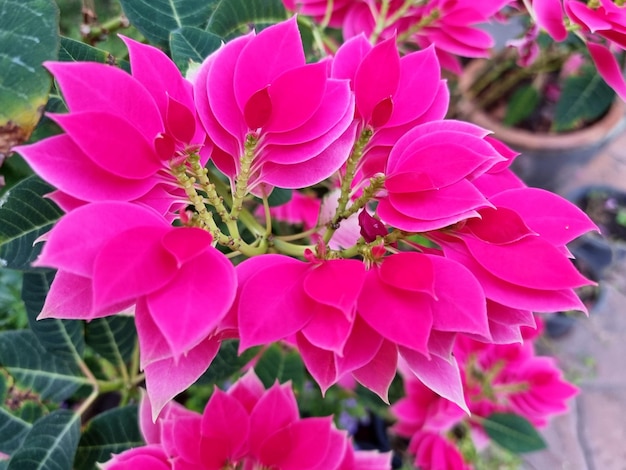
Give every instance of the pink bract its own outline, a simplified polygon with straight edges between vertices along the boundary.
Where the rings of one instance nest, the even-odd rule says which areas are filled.
[[[145,416],[153,406],[145,401],[141,404],[142,430],[149,446],[136,448],[116,456],[108,468],[117,469],[128,468],[120,466],[123,462],[132,462],[134,457],[156,454],[160,457],[164,455],[175,469],[218,470],[228,465],[241,465],[245,468],[271,468],[279,470],[381,470],[390,468],[390,455],[353,450],[345,432],[335,429],[330,418],[300,418],[294,394],[289,384],[276,384],[266,391],[254,372],[250,371],[225,392],[219,389],[214,391],[202,415],[183,409],[178,405],[168,405],[155,423],[148,422]]]
[[[333,174],[347,159],[354,140],[354,130],[351,125],[354,105],[347,81],[328,78],[329,63],[324,61],[313,64],[306,64],[300,35],[294,18],[270,27],[257,34],[252,33],[229,42],[206,59],[195,80],[195,97],[200,117],[211,140],[217,146],[211,157],[218,168],[234,180],[241,169],[241,158],[245,153],[251,164],[248,186],[252,191],[263,183],[286,188],[299,188],[315,184]]]
[[[164,215],[178,208],[177,201],[183,193],[171,184],[176,182],[169,169],[182,154],[196,152],[203,147],[206,137],[201,125],[197,122],[191,83],[184,79],[172,61],[158,49],[124,38],[130,53],[132,76],[116,67],[92,62],[46,62],[46,66],[57,80],[70,113],[49,115],[66,132],[29,145],[15,147],[37,173],[69,197],[86,202],[117,200],[124,201],[138,201],[154,207]],[[157,189],[161,190],[157,199],[148,195]]]
[[[396,370],[398,354],[405,358],[411,370],[429,387],[464,407],[463,396],[457,367],[451,352],[456,332],[463,331],[488,340],[490,336],[485,301],[480,285],[463,266],[439,256],[416,253],[401,253],[383,258],[381,263],[366,271],[363,262],[356,260],[330,260],[308,263],[280,255],[267,255],[251,258],[237,266],[239,286],[236,307],[242,349],[259,344],[295,337],[296,343],[306,366],[324,391],[346,374],[351,374],[360,382],[386,399],[387,391]]]
[[[57,268],[58,272],[39,318],[91,319],[113,314],[134,307],[141,348],[141,361],[148,378],[148,391],[152,396],[152,401],[160,406],[194,382],[208,366],[217,352],[218,341],[207,342],[231,306],[236,290],[235,268],[224,255],[211,246],[212,236],[199,228],[173,227],[157,213],[148,208],[123,202],[100,202],[79,207],[63,217],[46,237],[46,242],[36,265]]]

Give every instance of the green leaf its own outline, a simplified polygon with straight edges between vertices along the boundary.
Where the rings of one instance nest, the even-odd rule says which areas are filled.
[[[109,317],[94,319],[86,324],[85,339],[87,344],[103,357],[113,364],[118,366],[129,362],[135,347],[137,335],[133,317],[127,316],[117,315]]]
[[[288,15],[281,0],[219,0],[207,26],[207,30],[225,39],[231,39],[236,36],[247,33],[253,27],[258,31],[272,24],[277,23],[286,19]]]
[[[40,118],[52,83],[50,76],[41,65],[44,60],[53,60],[57,57],[59,12],[54,0],[0,0],[0,52],[0,104],[0,163],[11,147],[27,140]]]
[[[138,424],[138,413],[137,406],[132,405],[110,410],[100,414],[91,420],[87,425],[80,439],[74,465],[77,470],[92,470],[97,462],[101,463],[110,460],[112,453],[118,454],[130,448],[145,445]]]
[[[560,132],[575,129],[587,122],[593,122],[606,113],[615,98],[615,92],[604,81],[594,67],[584,67],[581,75],[571,76],[566,80],[560,96],[556,106],[555,115],[554,129]]]
[[[272,192],[268,198],[268,203],[270,207],[279,206],[288,203],[292,199],[292,195],[293,191],[289,189],[279,188],[274,188]]]
[[[526,119],[534,112],[540,100],[540,95],[537,89],[530,85],[527,85],[516,90],[511,97],[508,104],[503,122],[507,126],[514,126]]]
[[[240,371],[258,352],[260,348],[251,348],[238,355],[239,341],[229,340],[231,341],[223,341],[217,355],[206,372],[200,377],[196,383],[200,385],[209,385],[218,384],[230,378],[236,373]]]
[[[277,379],[281,384],[291,379],[297,389],[302,387],[304,382],[304,366],[298,353],[294,351],[284,351],[279,344],[274,344],[266,350],[258,361],[255,366],[255,372],[266,388],[270,387]]]
[[[119,60],[109,52],[70,38],[65,37],[61,37],[58,58],[61,61],[84,62],[97,62],[105,64],[119,66],[128,71],[130,70],[130,64],[124,60]]]
[[[30,264],[38,255],[41,249],[41,244],[34,245],[35,240],[43,234],[49,231],[62,214],[61,210],[50,200],[42,197],[51,192],[53,188],[36,176],[31,176],[21,182],[4,195],[0,202],[0,219],[2,223],[0,227],[0,266],[14,269],[25,270],[32,269]]]
[[[207,0],[120,0],[124,13],[133,25],[147,38],[152,42],[162,46],[168,46],[170,33],[186,26],[200,26],[205,24],[211,14],[214,2]]]
[[[502,447],[516,454],[537,451],[546,448],[546,444],[542,437],[528,420],[521,416],[507,413],[493,413],[482,421],[481,424],[491,439]]]
[[[36,319],[42,309],[55,273],[48,271],[42,272],[28,272],[24,274],[22,290],[22,296],[27,312],[31,330],[37,337],[41,345],[49,352],[71,362],[83,356],[85,346],[83,328],[84,322],[73,320],[62,320],[50,318],[40,320]]]
[[[170,40],[170,47],[172,58],[183,74],[187,72],[190,62],[202,63],[205,58],[220,47],[222,40],[219,36],[195,27],[186,26],[178,30],[171,33]]]
[[[11,454],[21,446],[26,435],[30,430],[32,426],[31,424],[13,415],[4,409],[0,407],[0,452],[7,454]]]
[[[87,379],[81,375],[76,364],[65,361],[59,357],[48,352],[40,345],[34,333],[28,330],[0,332],[0,366],[4,367],[20,386],[40,394],[43,399],[49,399],[56,402],[61,402],[70,396],[81,386],[89,383]]]
[[[24,439],[23,446],[14,453],[9,461],[8,470],[71,470],[73,461],[80,435],[80,415],[68,410],[56,410],[35,423]]]

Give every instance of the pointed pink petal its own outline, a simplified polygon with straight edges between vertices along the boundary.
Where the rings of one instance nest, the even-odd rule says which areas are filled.
[[[172,351],[163,333],[154,321],[148,307],[146,298],[142,297],[137,302],[135,309],[135,323],[137,330],[140,352],[140,368],[145,369],[147,365],[160,360],[172,358]]]
[[[211,438],[219,438],[223,446],[220,452],[227,456],[231,460],[235,461],[242,457],[242,451],[246,450],[248,443],[250,421],[248,413],[241,403],[237,399],[218,389],[216,389],[210,399],[203,413],[201,428],[202,435]],[[203,449],[202,453],[207,456],[207,452]]]
[[[253,369],[251,368],[240,378],[235,383],[232,387],[228,389],[228,394],[238,400],[246,410],[249,415],[256,404],[265,392],[265,388]]]
[[[229,134],[235,137],[239,142],[243,142],[248,129],[243,116],[245,104],[251,95],[269,84],[264,84],[251,92],[244,102],[237,106],[234,88],[235,84],[234,79],[235,68],[242,51],[254,38],[251,33],[233,40],[224,45],[217,51],[202,65],[203,69],[207,68],[206,78],[201,70],[200,74],[196,79],[196,95],[199,87],[206,89],[207,103],[202,100],[198,106],[200,116],[209,136],[221,147],[230,152],[228,136],[224,136],[224,130]],[[208,104],[208,109],[204,108],[205,104]],[[198,95],[195,100],[198,102]]]
[[[365,365],[370,362],[380,348],[383,341],[382,336],[375,330],[368,325],[358,314],[354,320],[352,330],[343,350],[343,356],[336,356],[335,361],[339,377]]]
[[[379,269],[379,279],[390,287],[394,287],[400,289],[428,294],[435,297],[435,271],[430,257],[420,253],[398,253],[385,258]],[[414,273],[419,273],[419,275],[414,275]]]
[[[170,230],[164,235],[161,241],[164,248],[169,252],[176,257],[179,267],[207,250],[214,252],[211,248],[212,236],[206,231],[199,228],[191,227],[187,227],[180,229]],[[228,280],[233,279],[230,276]]]
[[[615,57],[608,48],[602,45],[590,42],[588,42],[587,46],[591,56],[597,68],[599,73],[609,86],[619,95],[622,100],[626,100],[626,82],[622,73],[619,65]]]
[[[304,290],[310,297],[317,301],[344,311],[347,315],[349,310],[353,308],[362,286],[366,273],[364,265],[361,261],[344,259],[327,260],[320,265],[312,268],[306,276],[304,280]],[[338,279],[342,279],[341,284],[333,281]]]
[[[297,27],[296,18],[276,24],[265,29],[252,38],[241,52],[234,70],[234,80],[236,101],[240,109],[244,109],[245,104],[254,93],[270,84],[281,74],[288,70],[304,65],[305,61],[301,37]]]
[[[47,318],[78,319],[90,320],[95,318],[102,317],[121,312],[132,306],[129,302],[125,302],[114,304],[110,308],[98,311],[94,311],[93,306],[93,300],[92,280],[87,278],[63,271],[58,271],[53,281],[41,312],[36,319],[41,320]]]
[[[552,38],[559,42],[565,40],[568,34],[564,23],[564,14],[561,0],[533,0],[532,6],[537,16],[537,23],[550,34]]]
[[[94,289],[94,308],[98,310],[122,301],[133,300],[140,296],[155,292],[172,280],[176,273],[176,259],[161,247],[161,238],[168,231],[168,227],[137,227],[123,232],[106,243],[96,257],[94,263],[93,279]]]
[[[338,49],[333,59],[331,72],[332,78],[347,79],[353,81],[356,76],[357,70],[363,59],[372,48],[372,46],[366,38],[364,34],[360,34],[345,41]]]
[[[387,98],[392,97],[397,88],[400,75],[400,61],[395,39],[392,37],[374,46],[363,59],[357,70],[354,80],[354,87],[358,112],[364,121],[369,121],[377,104]]]
[[[352,318],[346,318],[346,312],[341,310],[321,304],[316,304],[312,311],[313,314],[311,319],[301,330],[303,335],[315,346],[332,352],[339,355],[343,354],[343,348],[351,330],[352,324]],[[355,307],[354,305],[349,313],[353,316]]]
[[[175,359],[197,345],[213,331],[228,311],[233,301],[236,290],[236,280],[234,268],[228,259],[220,252],[211,247],[206,251],[182,266],[164,288],[148,295],[147,302],[151,316],[165,337]],[[203,272],[203,276],[198,276],[197,272]],[[208,284],[213,288],[205,288]]]
[[[271,132],[264,136],[264,142],[266,146],[276,145],[282,148],[291,145],[300,145],[307,143],[308,152],[315,154],[326,148],[344,132],[352,121],[354,112],[354,102],[352,94],[347,83],[343,81],[328,79],[326,84],[323,96],[319,100],[319,106],[303,125],[288,132]],[[271,160],[280,163],[293,163],[301,160],[295,160],[291,157],[283,157],[277,152],[277,156]],[[319,143],[313,146],[315,142]]]
[[[490,205],[483,195],[476,188],[471,182],[463,180],[453,185],[438,189],[413,193],[390,193],[388,197],[389,202],[396,210],[416,219],[431,221],[443,220],[458,216],[461,221],[467,213]],[[403,227],[395,225],[402,230]]]
[[[195,108],[193,107],[189,108],[179,101],[172,97],[168,96],[166,116],[167,130],[176,140],[187,143],[192,141],[196,132],[196,127]]]
[[[504,207],[514,210],[524,221],[530,227],[543,238],[556,246],[564,245],[581,235],[589,231],[598,230],[596,226],[582,210],[572,203],[561,197],[551,192],[536,188],[520,188],[501,192],[489,200],[499,208]]]
[[[389,340],[426,353],[428,337],[432,326],[432,314],[428,299],[428,295],[394,288],[380,281],[380,274],[378,269],[371,269],[368,273],[358,301],[358,310],[361,316],[367,323],[384,337]]]
[[[189,109],[193,109],[192,88],[191,83],[184,79],[173,61],[163,52],[155,47],[143,44],[130,38],[119,35],[128,48],[133,77],[143,85],[150,93],[159,107],[161,115],[165,117],[168,106],[168,97],[172,98]]]
[[[503,245],[515,242],[529,236],[537,236],[537,234],[530,229],[523,218],[516,212],[503,207],[496,208],[484,208],[479,211],[480,218],[469,219],[462,230],[468,232],[484,242],[496,245]]]
[[[526,287],[538,289],[566,289],[588,285],[589,281],[580,274],[568,258],[564,256],[558,249],[539,237],[528,237],[509,245],[495,245],[485,243],[468,236],[465,241],[469,251],[483,267],[501,279]]]
[[[38,175],[65,193],[86,201],[113,200],[131,200],[144,194],[156,183],[152,175],[143,179],[126,179],[108,171],[96,164],[77,146],[70,136],[64,134],[47,138],[34,144],[14,147],[13,150],[20,153]]]
[[[330,351],[318,348],[312,344],[308,340],[301,332],[296,335],[296,343],[304,364],[311,375],[320,387],[323,395],[329,387],[336,383],[339,377],[335,363],[335,354]]]
[[[147,390],[152,406],[152,415],[154,421],[165,405],[178,394],[193,384],[207,369],[219,351],[220,341],[211,339],[205,341],[190,351],[176,362],[173,358],[154,362],[145,367],[146,383]]]
[[[258,456],[263,465],[269,468],[279,468],[283,470],[310,470],[319,468],[320,463],[324,461],[329,449],[331,438],[331,417],[316,418],[304,419],[293,423],[288,426],[269,436],[263,445]],[[339,463],[339,459],[334,463],[330,468],[334,468]]]
[[[328,63],[324,62],[313,63],[286,71],[274,80],[268,89],[272,105],[272,113],[271,118],[264,130],[268,132],[288,132],[305,124],[314,114],[318,109],[325,93],[327,78]]]
[[[454,332],[463,332],[476,334],[488,339],[490,338],[487,316],[486,301],[481,285],[468,269],[458,263],[441,256],[428,255],[434,265],[437,299],[431,302],[433,313],[433,328],[443,331]]]
[[[352,374],[360,384],[377,394],[385,403],[389,403],[388,398],[388,393],[389,387],[395,376],[397,368],[397,359],[398,355],[397,346],[393,343],[384,339],[376,354],[369,363],[362,367],[353,371]]]
[[[445,360],[433,355],[428,358],[418,352],[399,346],[399,352],[418,379],[422,382],[429,388],[441,396],[451,401],[470,414],[464,397],[463,388],[458,365],[454,357],[451,357],[449,361]]]
[[[252,263],[258,267],[258,271],[247,279],[241,289],[238,306],[238,322],[240,330],[240,346],[242,350],[255,345],[267,343],[288,337],[304,327],[311,317],[309,309],[311,301],[303,290],[303,280],[308,270],[308,265],[295,259],[283,256],[279,262],[266,267],[263,266],[264,260],[261,256],[248,259],[245,263]]]
[[[52,73],[59,84],[65,101],[72,113],[93,112],[111,114],[135,124],[144,138],[151,142],[164,128],[158,108],[152,97],[144,87],[130,75],[117,67],[91,62],[45,62],[45,66]],[[93,87],[97,82],[98,88]],[[97,130],[102,130],[101,125]]]
[[[130,228],[140,226],[167,227],[167,223],[155,212],[145,207],[122,202],[100,202],[79,207],[61,218],[49,233],[41,254],[34,265],[52,267],[86,277],[92,277],[94,261],[104,245],[111,239]],[[75,243],[78,238],[80,244]]]
[[[249,438],[250,452],[254,455],[259,456],[262,452],[264,441],[273,434],[286,427],[298,421],[299,417],[299,413],[296,400],[290,384],[286,384],[280,385],[276,383],[261,397],[250,415],[250,434]]]
[[[64,115],[57,114],[49,117],[59,124],[72,139],[77,146],[97,165],[109,172],[120,177],[139,180],[152,176],[161,169],[162,165],[149,141],[144,138],[136,127],[128,121],[112,114],[97,112],[84,112]],[[115,135],[115,139],[110,138]]]
[[[407,123],[422,115],[433,103],[437,95],[437,91],[440,85],[440,68],[434,48],[429,47],[424,50],[408,54],[400,59],[400,71],[398,87],[394,94],[394,111],[386,125],[391,127]],[[419,88],[419,94],[414,92]]]
[[[343,165],[349,156],[351,150],[355,140],[355,127],[347,127],[346,131],[328,147],[318,154],[313,156],[304,162],[291,165],[285,165],[275,164],[270,161],[263,166],[263,181],[271,185],[283,188],[294,189],[302,188],[316,184],[332,175]]]

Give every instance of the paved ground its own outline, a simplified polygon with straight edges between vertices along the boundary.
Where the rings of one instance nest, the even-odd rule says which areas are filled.
[[[601,283],[603,294],[601,301],[588,318],[582,317],[568,334],[562,338],[542,341],[541,347],[545,352],[558,358],[567,377],[581,388],[581,393],[571,404],[571,412],[567,415],[557,417],[543,433],[549,445],[549,450],[527,455],[524,470],[626,470],[626,246],[615,248],[614,261],[606,273],[606,280]],[[599,152],[592,162],[577,170],[558,191],[564,195],[584,185],[595,184],[608,184],[626,190],[626,132],[622,132],[616,140]]]

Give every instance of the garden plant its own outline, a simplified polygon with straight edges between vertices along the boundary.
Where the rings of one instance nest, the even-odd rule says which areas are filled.
[[[70,3],[47,0],[0,0],[0,154],[5,185],[0,202],[1,323],[0,342],[0,469],[36,469],[362,469],[417,468],[428,470],[487,468],[488,454],[515,463],[507,455],[539,450],[545,445],[538,431],[578,392],[551,358],[536,356],[534,342],[541,332],[542,312],[586,310],[575,290],[593,283],[576,270],[566,244],[597,227],[579,208],[552,192],[527,186],[508,168],[517,155],[484,128],[447,117],[451,93],[442,68],[460,72],[461,58],[484,57],[494,42],[478,25],[501,18],[514,7],[559,41],[569,30],[586,43],[601,75],[624,98],[626,89],[614,51],[625,46],[626,11],[620,2],[415,0],[198,0],[83,2],[81,19],[69,19]],[[378,422],[382,440],[368,435]]]

